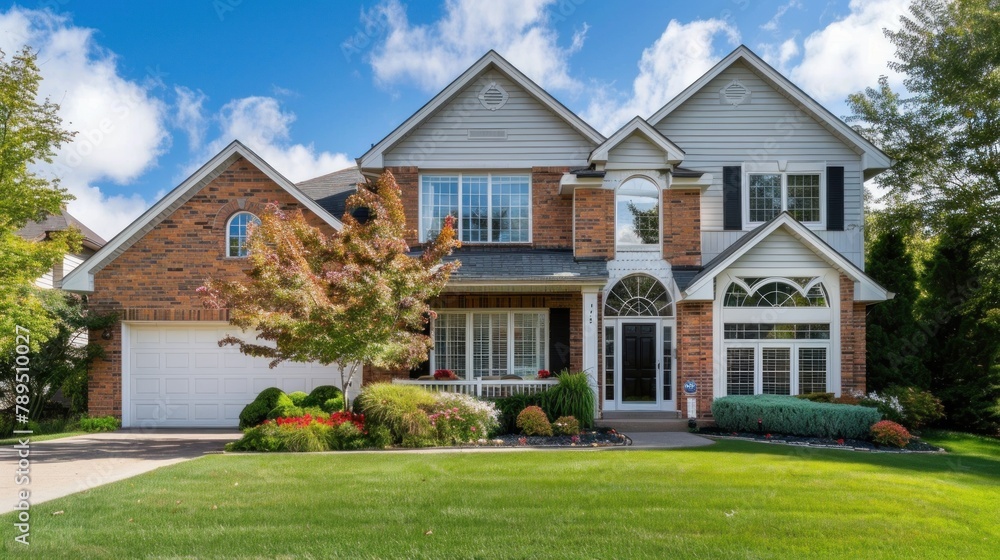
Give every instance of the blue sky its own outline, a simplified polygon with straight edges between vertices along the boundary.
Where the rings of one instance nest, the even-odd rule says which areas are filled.
[[[636,114],[647,117],[741,42],[747,45],[838,115],[846,114],[845,95],[874,84],[881,73],[898,82],[885,65],[894,53],[880,30],[895,27],[909,0],[704,0],[699,2],[563,0],[451,0],[439,2],[380,0],[362,2],[219,0],[169,0],[126,3],[107,0],[44,0],[0,8],[0,48],[9,53],[26,43],[39,51],[44,93],[61,104],[65,127],[80,132],[47,170],[77,197],[69,210],[108,239],[235,137],[246,143],[289,178],[298,181],[348,166],[491,47],[607,135]]]

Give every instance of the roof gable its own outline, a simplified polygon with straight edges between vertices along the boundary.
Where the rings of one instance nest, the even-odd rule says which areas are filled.
[[[734,265],[738,265],[738,261],[767,239],[780,230],[788,234],[826,263],[855,281],[855,301],[877,302],[891,299],[894,295],[876,282],[857,266],[826,243],[812,231],[793,218],[785,211],[778,216],[756,228],[739,239],[711,261],[692,279],[683,292],[684,299],[693,300],[714,300],[714,280],[717,275]]]
[[[862,156],[862,165],[866,180],[883,171],[892,165],[892,160],[885,153],[799,88],[744,45],[740,45],[702,76],[646,120],[654,126],[658,125],[664,118],[691,98],[732,65],[741,62],[756,75],[825,128],[832,134]]]
[[[251,150],[238,141],[233,141],[183,182],[154,204],[82,265],[73,270],[63,281],[63,290],[85,292],[93,292],[93,276],[114,260],[222,173],[241,157],[257,168],[305,207],[336,229],[342,229],[342,223],[330,214]]]
[[[406,138],[416,129],[426,122],[473,84],[478,77],[489,71],[495,71],[523,90],[531,97],[567,124],[575,131],[594,145],[601,143],[606,139],[591,126],[522,73],[492,49],[388,135],[356,160],[362,172],[373,169],[383,169],[386,165],[384,159],[385,154]],[[484,91],[481,95],[488,96],[496,92]]]
[[[683,161],[684,151],[652,126],[647,121],[637,116],[617,131],[609,138],[594,149],[590,156],[589,161],[598,164],[607,163],[612,157],[614,150],[628,140],[638,137],[653,145],[661,151],[665,164],[677,165]]]

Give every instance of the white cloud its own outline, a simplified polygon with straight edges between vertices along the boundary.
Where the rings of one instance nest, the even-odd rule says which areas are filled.
[[[0,14],[0,48],[10,55],[26,44],[39,51],[38,62],[43,78],[39,93],[58,103],[64,127],[78,132],[77,136],[62,148],[51,166],[45,168],[61,178],[62,184],[78,199],[69,203],[70,212],[104,237],[111,237],[141,213],[148,205],[141,197],[108,196],[94,185],[100,181],[129,182],[156,163],[157,157],[170,143],[165,126],[166,104],[151,95],[147,87],[118,75],[116,56],[99,47],[93,39],[93,30],[71,25],[66,18],[47,11],[30,10],[14,7]]]
[[[758,45],[757,50],[761,57],[785,75],[790,74],[789,64],[793,58],[799,55],[801,51],[794,37],[786,40],[777,46],[770,44],[762,44]]]
[[[803,43],[803,57],[799,65],[791,70],[790,78],[805,91],[821,102],[828,103],[843,102],[847,95],[876,84],[879,75],[888,75],[892,85],[902,85],[902,76],[887,68],[887,61],[895,59],[895,48],[883,34],[883,28],[898,29],[899,17],[906,14],[910,0],[851,0],[847,16],[808,36]]]
[[[174,120],[175,125],[183,130],[188,135],[189,148],[193,151],[200,149],[203,140],[207,123],[203,111],[203,105],[207,97],[202,91],[195,91],[183,86],[175,86],[174,90],[177,98]]]
[[[790,0],[790,2],[779,7],[774,16],[766,23],[760,26],[761,30],[772,32],[778,32],[780,28],[780,20],[789,9],[794,8],[801,8],[801,3],[797,0]]]
[[[639,73],[632,84],[632,91],[624,96],[607,86],[598,91],[582,116],[604,134],[610,134],[637,115],[648,117],[686,87],[695,81],[723,57],[725,53],[716,52],[713,46],[716,36],[722,34],[731,46],[739,43],[739,31],[728,22],[717,19],[708,19],[682,24],[675,20],[670,21],[662,34],[655,43],[643,51],[639,65]]]
[[[293,144],[290,140],[290,127],[296,116],[289,112],[282,111],[279,101],[272,97],[248,97],[233,100],[223,106],[216,118],[222,133],[206,147],[205,154],[187,170],[193,171],[235,139],[241,141],[291,181],[296,182],[332,172],[354,165],[354,161],[343,153],[317,152],[313,145]]]
[[[419,25],[409,23],[405,8],[396,0],[387,0],[362,15],[368,29],[385,30],[386,38],[367,56],[378,82],[386,86],[402,80],[430,91],[436,91],[448,83],[489,50],[494,49],[542,87],[556,89],[570,89],[580,84],[568,74],[568,57],[582,47],[588,27],[586,23],[573,37],[569,47],[558,46],[558,33],[550,27],[548,10],[556,0],[515,0],[504,2],[483,2],[479,0],[447,0],[442,19],[431,24]]]

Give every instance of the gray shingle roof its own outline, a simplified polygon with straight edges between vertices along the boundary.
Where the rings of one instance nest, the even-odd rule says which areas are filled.
[[[72,227],[78,229],[84,237],[84,246],[95,251],[107,244],[104,239],[63,209],[60,214],[51,214],[44,220],[40,222],[30,222],[23,228],[16,233],[23,238],[31,240],[43,240],[49,232],[64,231]]]
[[[357,183],[365,181],[358,168],[354,166],[295,184],[302,192],[315,201],[335,218],[341,219],[344,213],[347,198],[355,191]]]
[[[576,260],[571,250],[538,249],[476,248],[462,248],[444,260],[449,261],[459,260],[463,264],[452,277],[452,281],[498,280],[505,281],[519,280],[548,281],[596,280],[608,278],[607,262],[600,260]]]

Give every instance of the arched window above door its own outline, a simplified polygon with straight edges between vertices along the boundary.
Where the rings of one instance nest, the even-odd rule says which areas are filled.
[[[616,191],[616,224],[615,239],[619,247],[627,248],[632,247],[637,249],[658,246],[660,241],[660,219],[659,188],[651,181],[643,177],[634,177],[625,181]]]
[[[673,317],[673,311],[672,298],[663,284],[654,278],[643,274],[637,274],[628,276],[619,281],[607,294],[604,312],[605,316],[618,317]]]

